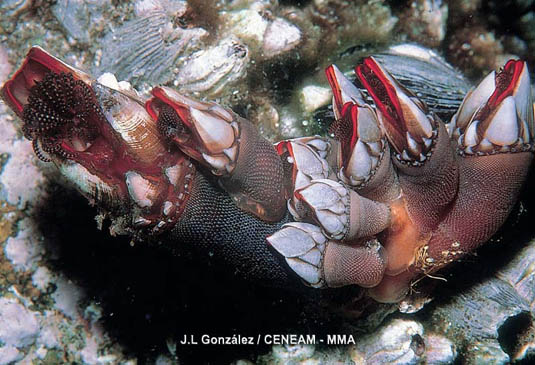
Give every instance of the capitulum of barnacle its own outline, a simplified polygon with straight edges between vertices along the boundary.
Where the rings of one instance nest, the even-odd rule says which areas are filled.
[[[516,200],[533,158],[534,121],[528,69],[523,61],[510,60],[501,71],[492,73],[468,94],[454,117],[446,125],[418,98],[402,86],[372,57],[366,58],[354,71],[375,104],[368,104],[360,91],[334,65],[327,68],[327,77],[332,88],[335,119],[331,127],[332,137],[313,136],[283,141],[274,146],[260,136],[250,122],[216,103],[193,100],[168,87],[154,87],[151,99],[143,100],[130,85],[106,74],[95,80],[34,46],[19,70],[2,88],[3,98],[21,119],[24,136],[32,141],[37,157],[51,162],[112,220],[112,233],[130,234],[137,239],[157,238],[170,245],[191,241],[195,249],[208,250],[246,278],[268,285],[291,287],[304,283],[317,288],[358,285],[379,302],[396,302],[405,296],[412,281],[439,269],[479,247],[503,224]]]

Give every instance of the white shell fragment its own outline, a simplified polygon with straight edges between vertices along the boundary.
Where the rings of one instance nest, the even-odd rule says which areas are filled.
[[[232,11],[226,14],[226,21],[225,23],[228,28],[227,31],[251,46],[262,44],[264,34],[269,24],[269,20],[260,13],[266,9],[255,7],[252,8]]]
[[[182,171],[182,167],[181,163],[176,165],[165,168],[164,173],[168,180],[170,184],[174,186],[176,188],[178,188],[177,184],[183,172]]]
[[[162,210],[164,214],[164,215],[169,216],[171,213],[174,206],[170,201],[165,201],[163,205],[163,209]]]
[[[383,134],[380,129],[376,114],[369,106],[365,106],[359,109],[358,132],[359,139],[363,139],[363,142],[369,143],[378,142],[383,138]]]
[[[335,211],[339,211],[341,206],[343,212],[344,209],[343,202],[341,201],[341,197],[336,190],[332,189],[329,185],[321,183],[321,180],[314,180],[311,184],[300,191],[300,195],[305,199],[308,204],[312,205],[316,209],[320,210],[323,209],[327,209]]]
[[[119,84],[114,74],[110,72],[106,72],[99,77],[98,76],[97,82],[107,87],[115,90],[119,90]]]
[[[480,123],[477,121],[475,121],[471,123],[466,131],[464,138],[464,145],[467,146],[475,146],[479,142],[477,134],[477,125]]]
[[[152,207],[154,198],[158,195],[159,191],[158,192],[157,187],[138,173],[134,171],[129,171],[125,174],[126,176],[126,182],[129,194],[132,199],[139,207],[144,208]]]
[[[301,41],[302,36],[299,28],[282,18],[275,18],[268,26],[265,32],[263,45],[264,57],[270,58],[288,51],[296,47]]]
[[[320,157],[325,158],[328,153],[330,149],[330,145],[328,141],[325,139],[321,137],[317,136],[314,136],[310,137],[303,137],[298,140],[302,142],[309,146],[313,147]]]
[[[306,113],[311,113],[323,106],[328,105],[332,97],[332,91],[328,88],[315,85],[308,85],[299,90],[298,95],[301,107]]]

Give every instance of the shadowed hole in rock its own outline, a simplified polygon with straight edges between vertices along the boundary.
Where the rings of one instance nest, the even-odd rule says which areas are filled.
[[[519,342],[523,336],[533,325],[533,321],[529,312],[522,312],[514,316],[508,318],[498,329],[498,340],[504,352],[505,352],[512,357],[518,349]]]
[[[302,8],[308,5],[312,1],[310,0],[280,0],[279,3],[280,5],[287,6],[294,6]]]
[[[295,87],[303,80],[304,76],[310,73],[310,68],[301,61],[295,60],[284,60],[280,59],[273,61],[266,61],[257,63],[256,68],[256,72],[251,73],[251,78],[249,82],[250,89],[270,93],[274,98],[275,103],[285,104],[292,97],[292,93]]]

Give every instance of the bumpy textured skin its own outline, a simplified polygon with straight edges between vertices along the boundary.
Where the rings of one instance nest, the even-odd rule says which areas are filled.
[[[270,215],[272,221],[284,216],[286,209],[286,203],[283,190],[283,182],[284,176],[283,165],[279,156],[274,149],[273,145],[259,135],[255,128],[249,121],[237,116],[240,120],[241,132],[240,150],[235,170],[231,176],[222,179],[222,183],[229,194],[238,194],[243,195],[248,198],[264,207],[274,207]]]
[[[489,239],[502,224],[510,212],[529,171],[529,166],[533,158],[531,152],[511,154],[501,154],[479,157],[466,157],[462,163],[459,185],[459,193],[456,203],[444,221],[438,227],[429,244],[430,250],[429,255],[438,261],[444,257],[443,252],[449,250],[453,242],[462,242],[462,249],[466,252],[470,252]],[[481,214],[491,208],[497,213],[492,215]],[[478,204],[473,203],[478,200]]]
[[[329,282],[331,287],[343,286],[348,282],[357,283],[363,287],[372,287],[378,284],[384,276],[384,259],[378,250],[370,250],[363,246],[352,246],[331,242],[327,247],[324,260],[325,260],[324,266],[329,267],[338,267],[339,270],[325,271],[325,279]]]
[[[261,220],[239,209],[225,191],[217,187],[215,181],[197,173],[188,202],[179,222],[171,232],[173,245],[188,244],[188,248],[204,254],[213,253],[213,259],[223,264],[243,279],[252,280],[266,286],[287,287],[296,287],[302,284],[295,274],[291,273],[283,259],[272,252],[265,239],[269,235],[280,229],[283,224],[290,221],[287,214],[280,222],[270,223]]]
[[[394,163],[402,173],[398,174],[400,184],[407,202],[407,208],[411,216],[415,221],[423,232],[430,231],[436,228],[437,224],[443,219],[443,215],[448,211],[448,206],[456,196],[459,177],[459,170],[458,165],[463,162],[456,159],[453,148],[450,145],[450,139],[443,124],[439,124],[437,141],[432,156],[425,165],[425,169],[400,164],[398,160],[394,159]]]

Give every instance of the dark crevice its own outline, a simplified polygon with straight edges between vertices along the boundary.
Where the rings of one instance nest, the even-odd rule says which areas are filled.
[[[509,355],[512,356],[517,348],[522,336],[533,326],[531,315],[529,312],[522,312],[514,316],[508,318],[498,329],[498,340],[502,349]]]
[[[290,58],[289,59],[281,58],[276,60],[271,60],[257,63],[255,70],[251,72],[251,76],[248,83],[251,90],[262,93],[267,93],[272,97],[274,103],[283,105],[288,103],[294,91],[296,85],[300,84],[304,77],[313,73],[313,68],[301,61]]]
[[[302,8],[308,5],[313,0],[279,0],[279,4],[282,6],[295,6],[301,8]]]

